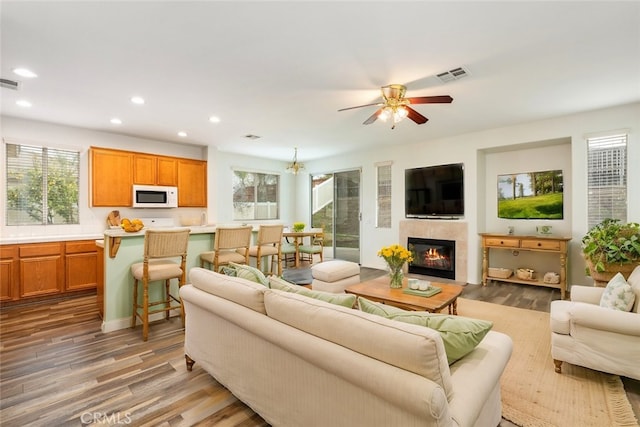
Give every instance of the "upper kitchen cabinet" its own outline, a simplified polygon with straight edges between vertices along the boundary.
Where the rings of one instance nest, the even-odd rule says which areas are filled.
[[[133,158],[133,183],[143,185],[152,185],[177,186],[178,181],[177,174],[177,159],[170,157],[139,153],[134,153]]]
[[[178,203],[179,207],[207,207],[207,162],[203,161],[186,159],[178,159]]]
[[[107,149],[95,147],[91,147],[91,200],[92,206],[101,206],[126,207],[132,205],[133,160],[133,153],[124,151]]]

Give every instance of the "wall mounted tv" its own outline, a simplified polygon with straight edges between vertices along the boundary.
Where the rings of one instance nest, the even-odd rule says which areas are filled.
[[[459,217],[464,215],[464,167],[463,163],[405,169],[405,217],[410,218],[444,218]]]

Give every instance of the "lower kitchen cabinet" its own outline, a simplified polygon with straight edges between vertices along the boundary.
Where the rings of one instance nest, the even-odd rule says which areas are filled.
[[[95,289],[97,280],[97,256],[94,239],[84,241],[70,241],[4,245],[0,246],[0,302],[5,303],[52,296],[57,296],[78,291]]]
[[[97,281],[97,254],[95,240],[66,242],[65,257],[65,290],[70,291],[88,289],[95,289]]]
[[[19,266],[18,259],[18,247],[14,245],[0,246],[0,302],[10,301],[18,298],[19,275],[18,270]]]

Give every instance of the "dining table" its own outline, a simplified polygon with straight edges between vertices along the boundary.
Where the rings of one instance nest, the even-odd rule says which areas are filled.
[[[295,268],[299,268],[299,253],[298,248],[302,243],[305,237],[309,237],[313,240],[314,237],[322,232],[321,229],[308,229],[300,231],[283,230],[283,236],[289,243],[289,238],[293,238],[294,242],[295,250],[295,257],[294,264]]]

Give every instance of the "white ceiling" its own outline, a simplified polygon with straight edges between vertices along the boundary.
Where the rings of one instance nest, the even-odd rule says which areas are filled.
[[[640,101],[640,1],[492,2],[393,2],[290,2],[144,1],[30,2],[1,1],[1,77],[22,81],[20,91],[1,89],[3,115],[45,121],[160,140],[214,146],[221,150],[290,161],[295,146],[302,161],[380,145],[404,144]],[[420,105],[413,107],[431,120],[421,126],[407,120],[393,129],[379,121],[367,126],[361,125],[375,110],[374,106],[337,113],[337,109],[379,101],[381,86],[392,83],[407,84],[407,96],[452,95],[453,104]],[[434,75],[462,66],[470,73],[469,77],[443,84]],[[11,73],[14,67],[28,67],[38,74],[38,79],[23,79]],[[147,100],[145,106],[132,105],[128,98],[139,94]],[[17,99],[27,99],[34,105],[27,109],[14,105]],[[124,121],[119,127],[108,122],[115,115]],[[220,116],[218,125],[207,122],[210,115]],[[254,141],[244,137],[247,133],[262,136]],[[187,139],[176,136],[181,129],[189,133]]]

